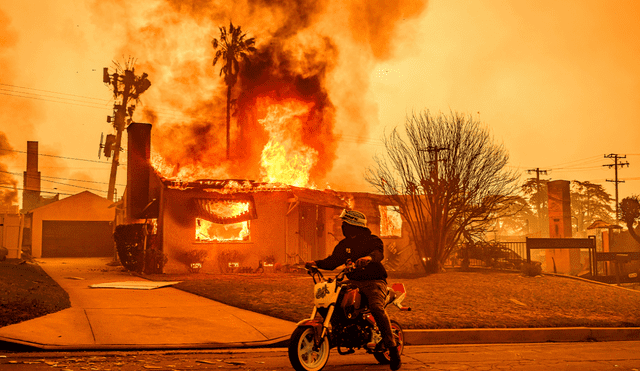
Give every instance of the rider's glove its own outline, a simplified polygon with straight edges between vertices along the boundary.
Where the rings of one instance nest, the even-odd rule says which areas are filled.
[[[361,258],[359,258],[356,262],[356,268],[362,268],[364,267],[371,262],[372,258],[369,256],[365,256]]]
[[[314,261],[310,261],[305,263],[305,267],[306,269],[310,269],[314,267],[316,267],[316,262]]]

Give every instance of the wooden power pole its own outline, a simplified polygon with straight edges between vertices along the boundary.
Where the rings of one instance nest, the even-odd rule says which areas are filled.
[[[139,77],[135,75],[132,60],[130,60],[123,74],[119,74],[117,71],[109,76],[108,68],[104,68],[103,73],[103,82],[112,86],[115,101],[114,108],[115,113],[114,126],[116,132],[115,139],[111,145],[113,153],[107,198],[114,202],[114,197],[117,169],[119,165],[119,157],[121,149],[122,139],[123,132],[131,121],[135,105],[129,103],[137,101],[140,95],[149,88],[151,84],[147,78],[146,72]],[[111,149],[105,147],[105,154],[110,152]],[[121,98],[120,104],[117,103],[120,96]],[[110,122],[110,116],[107,121]]]
[[[606,158],[614,158],[614,164],[608,164],[602,165],[610,168],[613,167],[615,171],[615,179],[611,180],[607,179],[606,182],[615,182],[615,215],[616,223],[619,219],[619,211],[618,188],[618,183],[624,183],[624,181],[618,179],[618,167],[630,166],[629,165],[628,161],[622,162],[617,161],[620,159],[625,159],[627,155],[609,154],[603,156]]]

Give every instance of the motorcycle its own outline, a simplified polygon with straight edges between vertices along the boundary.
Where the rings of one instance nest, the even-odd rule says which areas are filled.
[[[334,277],[326,279],[317,268],[311,267],[307,269],[308,274],[312,276],[314,283],[314,305],[310,318],[300,321],[291,336],[288,349],[289,360],[296,371],[319,371],[326,365],[329,357],[330,349],[337,348],[339,355],[352,354],[357,349],[364,349],[367,353],[372,354],[380,364],[390,364],[389,352],[382,342],[382,336],[369,309],[358,288],[348,282],[345,276],[356,268],[354,263],[348,262],[343,270]],[[385,308],[392,303],[402,311],[408,311],[412,308],[403,306],[402,302],[406,296],[405,286],[399,282],[389,287],[385,304]],[[400,355],[404,347],[404,336],[402,328],[395,320],[391,320],[391,327]]]

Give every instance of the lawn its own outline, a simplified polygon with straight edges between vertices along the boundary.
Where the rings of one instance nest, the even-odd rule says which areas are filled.
[[[36,264],[17,259],[8,259],[0,263],[0,327],[35,318],[70,307],[69,295]]]
[[[423,329],[548,327],[640,327],[640,291],[633,290],[576,279],[548,275],[533,277],[527,277],[515,272],[484,270],[465,272],[451,270],[444,273],[415,278],[389,278],[388,283],[403,282],[408,292],[404,305],[412,307],[411,312],[401,312],[394,307],[388,309],[389,315],[406,328]],[[301,274],[238,274],[220,275],[192,274],[188,275],[166,275],[148,276],[149,279],[183,281],[176,288],[234,306],[296,322],[309,316],[312,306],[312,281],[309,276]]]
[[[527,278],[516,272],[481,270],[466,272],[451,270],[443,273],[422,277],[389,278],[389,283],[404,282],[408,292],[404,305],[412,307],[411,312],[401,312],[390,306],[389,314],[406,328],[421,329],[546,327],[640,327],[640,291],[633,290],[576,279],[547,275]],[[153,280],[180,281],[176,288],[234,306],[296,322],[309,316],[312,304],[312,279],[305,274],[266,273],[262,274],[233,274],[219,275],[198,273],[181,275],[147,275],[143,277]],[[0,262],[0,327],[55,312],[70,307],[68,295],[36,264],[14,260]]]

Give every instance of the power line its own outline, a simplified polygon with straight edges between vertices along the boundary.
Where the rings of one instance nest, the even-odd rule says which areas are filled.
[[[76,179],[64,178],[59,177],[45,176],[41,175],[40,178],[46,178],[59,180],[63,180],[81,182],[91,183],[100,184],[109,184],[106,182],[101,182],[85,180]],[[17,176],[24,175],[21,173],[5,171],[0,171],[0,173],[6,173],[11,174]],[[117,185],[119,186],[123,186],[125,185],[119,184]],[[30,177],[28,174],[27,176],[31,178],[36,178],[34,177]]]
[[[38,156],[43,156],[57,158],[72,160],[91,162],[105,164],[109,164],[109,162],[94,160],[76,158],[61,156],[45,154],[40,154],[39,152]],[[0,147],[0,151],[4,151],[20,153],[27,153],[27,151],[23,151],[4,148]]]
[[[31,90],[44,92],[62,95],[66,95],[70,96],[83,98],[101,101],[105,101],[109,102],[111,100],[106,100],[103,98],[88,97],[86,96],[72,94],[47,90],[39,89],[28,87],[19,86],[15,85],[0,83],[0,86],[7,86],[15,88]]]
[[[72,196],[75,194],[62,193],[58,192],[46,191],[40,190],[40,193],[45,193],[58,194],[63,195]],[[0,188],[5,188],[14,190],[25,191],[25,190],[25,189],[21,188],[8,187],[6,186],[0,185]],[[30,190],[26,190],[27,192],[28,191]]]
[[[14,92],[19,94],[11,94],[6,92],[0,91],[0,94],[9,96],[25,98],[30,99],[50,102],[67,104],[80,106],[99,109],[105,109],[109,107],[91,105],[90,102],[82,102],[85,103],[90,103],[88,104],[82,104],[76,103],[42,98],[41,96],[37,96],[19,95],[22,94],[28,94],[30,93]],[[54,98],[57,99],[68,99],[66,98]],[[77,101],[80,102],[82,101]]]

